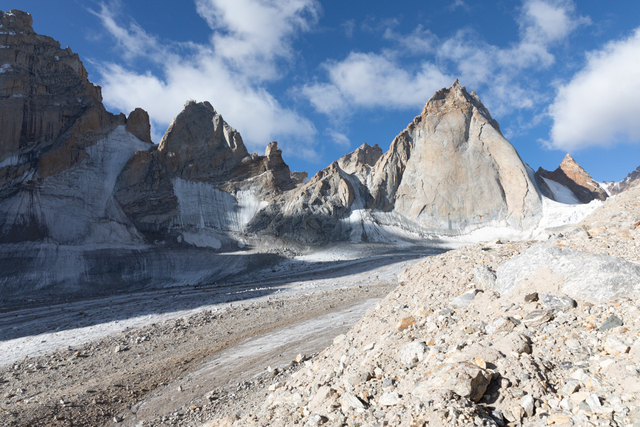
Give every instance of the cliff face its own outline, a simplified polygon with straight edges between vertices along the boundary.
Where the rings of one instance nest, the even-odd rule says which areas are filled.
[[[0,185],[6,185],[35,169],[36,176],[44,178],[65,170],[87,158],[86,148],[126,121],[124,116],[115,116],[107,112],[102,105],[100,88],[89,82],[87,73],[80,59],[69,48],[61,49],[59,43],[51,38],[33,32],[31,15],[14,10],[10,12],[0,12],[0,23],[2,27],[0,34],[0,115],[0,165],[5,166],[0,172]]]
[[[375,164],[371,188],[372,206],[381,210],[399,213],[429,230],[458,232],[493,224],[507,225],[521,230],[535,226],[541,213],[540,197],[515,149],[501,134],[498,125],[474,93],[470,94],[456,82],[451,88],[438,91],[427,103],[422,113],[394,141],[389,151]]]
[[[575,161],[568,153],[558,168],[554,171],[549,171],[539,168],[536,174],[540,177],[554,181],[568,188],[576,197],[580,203],[588,203],[593,200],[599,200],[603,201],[608,197],[606,191],[579,165]],[[556,195],[552,193],[546,196],[556,199]]]
[[[0,35],[0,146],[0,242],[12,242],[48,240],[59,243],[77,242],[97,238],[95,234],[108,235],[109,231],[98,231],[102,223],[108,230],[112,227],[128,229],[126,242],[136,234],[123,219],[121,212],[110,203],[110,189],[126,160],[137,150],[149,148],[150,144],[148,115],[142,110],[136,110],[129,121],[123,114],[117,116],[107,112],[102,104],[100,88],[89,82],[87,73],[77,55],[68,48],[64,49],[52,38],[36,34],[33,30],[31,15],[17,10],[0,13],[1,30]],[[147,145],[133,135],[142,136]]]

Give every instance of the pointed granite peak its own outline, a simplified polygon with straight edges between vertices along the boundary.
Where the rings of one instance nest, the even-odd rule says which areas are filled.
[[[588,203],[593,200],[606,200],[607,194],[585,169],[584,169],[567,153],[559,167],[553,172],[547,171],[541,168],[536,172],[539,176],[559,183],[570,189],[581,203]]]
[[[202,179],[206,177],[217,176],[233,169],[248,153],[240,135],[237,131],[226,123],[209,102],[198,102],[191,100],[186,103],[184,108],[174,119],[159,144],[158,151],[167,157],[167,165],[169,173],[177,175],[185,179]]]
[[[427,102],[422,112],[421,117],[425,117],[431,114],[441,115],[446,113],[455,109],[472,112],[475,110],[485,117],[490,124],[499,131],[500,129],[498,124],[491,116],[488,110],[483,104],[474,90],[470,94],[463,85],[462,87],[457,78],[450,88],[443,88],[437,91]]]

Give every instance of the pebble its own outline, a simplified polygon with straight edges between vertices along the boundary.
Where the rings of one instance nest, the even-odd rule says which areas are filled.
[[[598,329],[599,331],[603,332],[623,325],[623,321],[619,317],[615,315],[610,315],[605,321]]]

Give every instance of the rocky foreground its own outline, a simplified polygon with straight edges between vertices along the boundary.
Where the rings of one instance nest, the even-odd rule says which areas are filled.
[[[640,224],[639,191],[634,189],[610,200],[579,225],[556,233],[548,242],[497,242],[466,247],[427,259],[406,271],[403,283],[372,309],[345,335],[336,336],[332,346],[304,364],[288,381],[274,382],[267,400],[253,411],[207,422],[204,426],[338,426],[513,425],[640,426],[640,308],[637,297],[640,290],[639,250]]]

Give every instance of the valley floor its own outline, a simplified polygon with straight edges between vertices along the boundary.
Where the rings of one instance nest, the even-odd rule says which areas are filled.
[[[412,247],[403,251],[371,253],[371,247],[362,259],[350,248],[306,257],[306,269],[292,268],[286,264],[255,272],[241,284],[219,284],[214,287],[165,289],[43,307],[24,308],[0,314],[0,424],[13,426],[86,425],[175,425],[182,418],[187,426],[239,412],[245,414],[265,399],[270,384],[279,382],[298,366],[294,361],[299,353],[310,355],[327,347],[335,336],[345,332],[372,306],[398,284],[398,274],[426,255],[443,252],[437,249]]]

